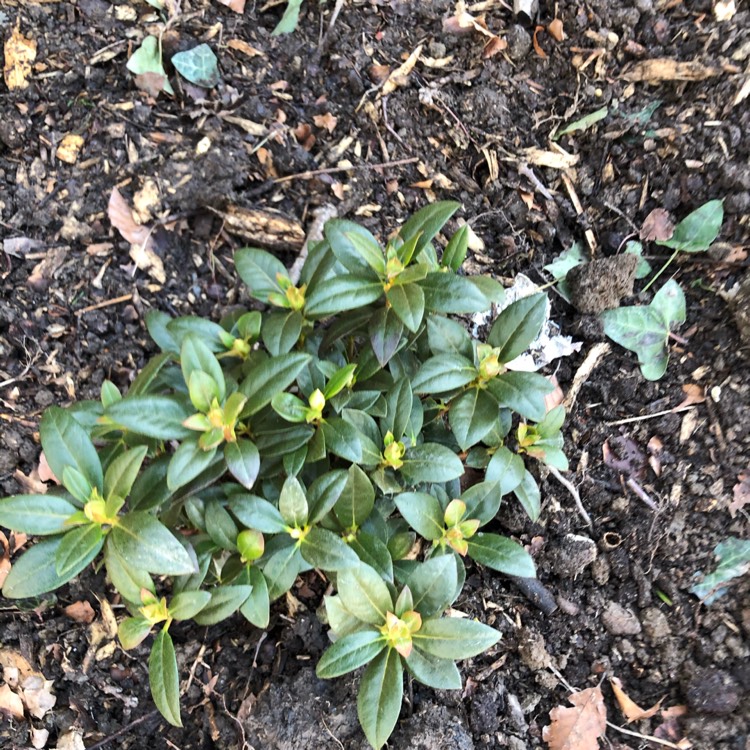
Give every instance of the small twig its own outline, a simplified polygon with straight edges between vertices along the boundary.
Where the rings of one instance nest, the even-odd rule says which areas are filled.
[[[609,721],[606,722],[608,727],[623,734],[631,736],[677,750],[683,750],[680,745],[673,743],[670,741],[659,738],[649,735],[645,735],[619,726]]]
[[[635,223],[623,212],[619,208],[612,204],[606,201],[601,202],[606,208],[615,213],[628,223],[629,225],[634,231],[636,235],[639,234],[639,229]]]
[[[89,312],[106,307],[133,300],[133,294],[131,293],[125,295],[91,305],[76,311],[76,316],[81,316]]]
[[[659,510],[658,506],[655,502],[637,482],[636,480],[631,477],[626,481],[626,485],[650,508],[655,511]]]
[[[530,180],[537,189],[547,200],[552,201],[555,199],[546,187],[535,174],[528,164],[521,164],[518,169],[519,174]]]
[[[631,423],[645,421],[671,414],[675,414],[691,410],[697,408],[697,404],[692,404],[681,407],[663,410],[652,414],[631,417],[609,422],[605,422],[605,426],[618,426]]]
[[[297,285],[300,279],[302,269],[307,259],[309,244],[320,241],[323,237],[324,226],[327,221],[337,216],[337,209],[330,204],[326,204],[313,210],[313,219],[302,247],[289,272],[289,277],[293,285]]]
[[[611,349],[610,345],[606,342],[600,342],[592,348],[575,374],[573,382],[563,403],[566,412],[570,412],[576,400],[578,394],[582,386],[588,379],[602,357],[606,355]]]
[[[349,172],[361,170],[373,170],[381,168],[387,168],[409,164],[419,161],[418,157],[413,157],[397,160],[384,162],[376,164],[353,165],[345,167],[336,167],[311,170],[278,178],[273,182],[277,184],[297,179],[309,179],[318,175],[327,174],[333,174],[343,172]]]
[[[131,722],[116,732],[102,739],[89,747],[88,750],[97,750],[122,736],[127,734],[134,728],[152,718],[160,715],[158,710],[156,709]]]
[[[563,477],[559,470],[552,466],[547,465],[547,468],[552,475],[568,490],[573,497],[580,515],[589,527],[589,528],[593,528],[593,524],[591,519],[584,507],[577,489],[570,481]]]
[[[328,45],[329,39],[335,24],[344,4],[344,0],[336,0],[336,3],[332,12],[328,27],[318,46],[318,51],[320,52],[326,49]]]
[[[548,616],[555,612],[558,608],[554,595],[536,578],[531,578],[507,575],[508,577],[516,586],[544,615]]]

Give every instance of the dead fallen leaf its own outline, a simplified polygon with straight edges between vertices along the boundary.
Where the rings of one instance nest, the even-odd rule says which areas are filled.
[[[16,237],[3,240],[3,250],[6,254],[21,258],[28,254],[41,249],[45,247],[45,243],[39,240],[35,240],[27,237]]]
[[[134,76],[134,82],[137,88],[147,93],[149,97],[156,99],[161,92],[165,89],[165,85],[168,81],[167,75],[155,72],[145,72]]]
[[[671,238],[674,232],[674,225],[670,217],[669,212],[662,208],[657,208],[650,212],[642,224],[639,234],[641,241],[650,241],[654,240],[658,241],[667,240]]]
[[[44,292],[48,288],[55,273],[63,264],[67,256],[69,247],[56,247],[49,250],[43,260],[33,268],[31,273],[27,280],[27,285],[38,292]]]
[[[563,170],[574,166],[580,161],[580,155],[568,153],[563,148],[559,147],[554,151],[540,149],[535,147],[528,147],[520,151],[519,157],[533,165]]]
[[[661,475],[661,457],[664,448],[663,443],[658,436],[653,436],[648,440],[647,448],[649,455],[648,462],[657,477]]]
[[[552,724],[543,728],[543,740],[548,743],[550,750],[599,750],[598,740],[605,733],[607,715],[601,688],[598,686],[570,694],[568,700],[573,704],[574,708],[559,706],[549,711]]]
[[[154,251],[151,247],[138,244],[132,244],[130,248],[129,255],[138,269],[144,271],[161,284],[166,283],[166,274],[162,260]]]
[[[27,79],[32,73],[32,64],[36,58],[37,44],[35,40],[23,36],[20,31],[20,26],[17,24],[9,39],[4,44],[5,63],[4,68],[4,80],[9,90],[21,90],[27,88],[29,84]]]
[[[538,40],[538,35],[540,31],[544,31],[544,27],[540,25],[535,28],[532,39],[534,51],[540,58],[545,59],[548,57],[546,53],[542,48]]]
[[[153,241],[149,227],[137,223],[134,218],[132,210],[124,198],[115,187],[112,191],[108,205],[108,216],[112,224],[120,233],[124,239],[133,245],[145,246],[148,250],[153,248]]]
[[[630,66],[621,77],[630,82],[646,82],[650,83],[664,81],[699,81],[720,75],[721,69],[717,67],[705,65],[698,61],[679,61],[669,58],[658,58],[636,62]]]
[[[12,691],[8,684],[3,684],[0,688],[0,713],[3,713],[14,719],[19,720],[23,719],[24,715],[23,703],[18,695]]]
[[[554,387],[554,390],[544,396],[544,400],[546,411],[548,412],[563,403],[565,395],[554,374],[548,378],[550,382]]]
[[[245,5],[247,0],[217,0],[222,4],[230,8],[234,12],[240,14],[244,13]]]
[[[488,39],[483,50],[482,56],[485,60],[507,48],[507,42],[503,39],[490,31],[483,17],[476,17],[467,11],[465,2],[458,0],[454,15],[443,21],[443,32],[453,34],[465,34],[474,31],[478,32]]]
[[[565,39],[565,35],[562,20],[558,18],[555,18],[548,24],[547,29],[548,33],[557,41],[560,42]]]
[[[64,611],[67,616],[76,622],[87,624],[91,623],[95,617],[95,613],[88,601],[80,600],[65,607]]]
[[[627,719],[628,723],[652,717],[659,711],[663,698],[658,701],[655,705],[648,709],[642,709],[626,694],[622,687],[621,681],[615,677],[611,677],[610,681],[612,688],[621,710]]]
[[[736,12],[736,7],[735,0],[716,0],[713,7],[714,16],[717,22],[724,22],[732,19]]]
[[[27,677],[21,683],[21,698],[29,714],[37,719],[41,719],[53,708],[56,703],[56,696],[50,691],[54,683],[52,680],[45,680],[43,676],[39,674],[35,674]]]
[[[626,436],[619,436],[605,440],[602,449],[604,463],[609,467],[632,478],[642,478],[647,463],[645,455],[637,444],[630,438]]]
[[[42,481],[36,468],[34,468],[27,476],[19,469],[14,470],[14,478],[18,483],[25,494],[46,494],[48,488],[44,481]]]
[[[80,135],[74,134],[67,134],[62,139],[56,151],[57,158],[62,161],[69,164],[75,164],[77,160],[84,143],[84,139]]]
[[[30,728],[30,737],[32,746],[38,750],[41,750],[46,747],[47,742],[49,738],[49,730],[43,729],[38,729],[32,726]]]
[[[55,750],[86,750],[81,733],[74,729],[72,729],[59,736]]]
[[[733,499],[729,506],[730,515],[733,519],[739,511],[746,505],[750,503],[750,467],[746,470],[739,473],[737,477],[739,481],[733,488]]]
[[[322,115],[315,115],[313,118],[314,124],[321,129],[326,129],[331,134],[335,128],[339,119],[330,113],[326,113]]]
[[[686,384],[682,386],[682,390],[686,395],[682,402],[672,409],[673,412],[691,405],[696,404],[704,403],[706,398],[705,395],[704,388],[696,384]]]
[[[59,485],[61,483],[54,474],[48,463],[44,452],[42,451],[39,457],[38,471],[39,479],[43,482],[52,481]]]
[[[381,96],[387,96],[398,88],[402,86],[406,85],[409,76],[420,56],[424,45],[418,45],[401,66],[392,71],[384,83],[380,93]]]

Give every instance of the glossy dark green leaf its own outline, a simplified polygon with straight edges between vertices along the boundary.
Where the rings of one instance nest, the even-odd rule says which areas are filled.
[[[310,485],[307,495],[309,510],[309,524],[315,524],[322,520],[333,508],[348,482],[349,472],[339,469],[327,472],[319,477]]]
[[[86,477],[82,475],[80,471],[71,466],[65,466],[61,479],[64,487],[74,499],[79,501],[82,505],[86,503],[91,496],[93,488],[91,484]]]
[[[357,697],[358,717],[368,741],[375,750],[380,750],[390,736],[396,724],[400,712],[403,695],[403,669],[400,656],[394,649],[390,648],[381,652],[367,667],[361,679]]]
[[[211,539],[219,548],[230,551],[236,551],[237,547],[235,542],[239,531],[228,511],[224,508],[220,502],[216,500],[210,500],[206,503],[204,519],[206,530]]]
[[[269,353],[274,356],[286,353],[292,350],[299,340],[304,319],[299,311],[277,311],[265,315],[262,328],[262,339]]]
[[[524,469],[523,478],[521,482],[513,491],[524,510],[532,521],[536,521],[539,517],[541,510],[541,494],[537,482],[531,473]]]
[[[360,531],[354,539],[348,544],[356,554],[360,561],[373,568],[384,580],[393,581],[393,564],[389,550],[385,543],[375,535]]]
[[[229,502],[229,507],[231,511],[246,527],[257,530],[265,534],[274,534],[283,533],[286,529],[286,524],[279,511],[274,505],[262,498],[247,494],[237,494],[232,496]]]
[[[524,352],[538,335],[545,320],[548,301],[545,294],[539,293],[515,300],[499,314],[490,331],[487,341],[492,346],[500,349],[498,356],[499,361],[503,363],[510,362]]]
[[[249,597],[252,589],[250,585],[221,585],[210,590],[210,601],[192,618],[198,625],[213,625],[226,619],[236,612]]]
[[[373,314],[368,327],[368,332],[372,349],[379,364],[384,368],[398,350],[404,329],[404,324],[392,308],[384,306]]]
[[[69,528],[66,524],[67,519],[77,512],[78,508],[63,498],[52,495],[18,495],[0,499],[0,526],[19,532],[36,535],[45,535],[61,533]]]
[[[184,439],[173,455],[168,468],[167,477],[167,485],[172,490],[178,489],[194,479],[210,466],[217,452],[216,447],[206,451],[201,448],[196,438]]]
[[[288,477],[284,483],[279,499],[279,510],[283,519],[288,526],[301,528],[307,523],[309,510],[305,491],[299,481],[294,477]]]
[[[268,585],[262,571],[256,567],[253,566],[248,568],[248,579],[251,586],[251,593],[240,608],[241,614],[250,622],[257,627],[263,629],[267,628],[270,620],[270,606]]]
[[[356,529],[368,518],[374,506],[375,496],[375,491],[369,478],[357,465],[353,464],[348,471],[347,481],[334,508],[334,512],[341,525],[346,529]]]
[[[364,564],[360,564],[340,571],[337,577],[337,589],[343,605],[351,614],[364,622],[379,626],[385,623],[387,612],[393,611],[393,600],[386,584],[378,573],[372,568]]]
[[[140,617],[128,617],[120,622],[118,628],[118,638],[123,649],[127,650],[135,648],[147,638],[151,631],[153,624],[144,618]]]
[[[451,354],[440,354],[427,359],[422,365],[412,380],[412,388],[415,394],[435,394],[449,392],[460,388],[472,382],[478,375],[477,369],[471,361],[459,355]]]
[[[196,370],[201,371],[210,376],[218,388],[218,401],[223,401],[226,390],[224,376],[220,364],[210,349],[202,340],[191,334],[183,339],[180,352],[180,360],[183,377],[186,384],[190,384],[190,376]]]
[[[104,497],[107,501],[114,495],[124,499],[128,497],[135,481],[139,475],[142,464],[148,450],[146,446],[139,446],[124,452],[114,459],[107,468],[104,479]]]
[[[338,640],[325,651],[318,662],[316,669],[317,676],[324,679],[334,678],[348,673],[368,663],[387,647],[384,636],[377,631],[368,629],[346,635]]]
[[[207,591],[184,591],[174,596],[169,603],[169,614],[176,621],[192,619],[208,605],[212,598],[212,594]]]
[[[452,236],[442,255],[441,265],[448,267],[454,271],[458,271],[465,259],[468,251],[469,229],[469,225],[464,225]]]
[[[114,544],[118,553],[130,566],[152,573],[171,575],[189,574],[195,572],[195,565],[183,546],[166,527],[150,514],[142,511],[133,511],[121,517],[109,533],[108,544]]]
[[[497,482],[499,490],[501,496],[514,491],[522,481],[525,470],[523,459],[517,454],[512,452],[506,446],[501,446],[494,453],[486,469],[485,480]]]
[[[276,413],[285,420],[291,423],[301,423],[306,422],[309,412],[309,406],[297,396],[291,393],[285,392],[275,394],[271,402],[271,406]]]
[[[321,429],[325,438],[326,447],[329,452],[351,462],[366,465],[373,465],[379,462],[379,450],[371,440],[346,421],[339,418],[331,418],[321,425]]]
[[[459,203],[451,201],[438,201],[419,210],[406,221],[399,231],[399,237],[406,243],[418,234],[419,238],[415,246],[413,257],[417,258],[423,249],[427,246],[443,227],[450,218],[460,207]]]
[[[465,326],[459,322],[442,316],[433,314],[427,317],[428,344],[433,354],[444,354],[459,355],[473,362],[474,352],[472,341]]]
[[[485,481],[473,485],[461,495],[461,499],[466,505],[465,519],[477,519],[484,525],[494,518],[498,511],[502,500],[501,483],[497,481]]]
[[[55,590],[76,576],[75,572],[66,576],[61,576],[57,573],[55,562],[56,554],[63,536],[55,536],[37,543],[32,546],[18,558],[14,559],[13,564],[2,588],[3,595],[9,599],[17,599],[33,597]]]
[[[402,285],[394,285],[386,294],[386,299],[396,314],[408,329],[414,333],[418,330],[423,318],[425,309],[425,299],[423,290],[417,283]]]
[[[105,412],[106,416],[125,429],[135,434],[162,440],[173,440],[188,437],[195,434],[183,426],[183,422],[192,412],[189,402],[176,397],[155,395],[128,395],[120,401],[111,405]]]
[[[424,562],[416,565],[405,581],[411,591],[415,610],[419,612],[424,619],[440,614],[451,605],[457,594],[457,578],[458,572],[456,558],[451,554],[433,556]]]
[[[368,230],[352,221],[341,219],[333,219],[326,223],[324,229],[325,236],[329,243],[333,253],[342,265],[349,271],[353,273],[367,274],[372,271],[380,275],[385,275],[385,257],[383,251],[375,238]]]
[[[383,432],[391,432],[396,440],[400,440],[403,436],[407,429],[412,410],[413,396],[411,384],[407,377],[402,377],[396,381],[386,394],[385,398],[386,404],[386,416],[380,421]]]
[[[240,387],[241,392],[249,398],[243,410],[243,416],[248,416],[254,414],[270,403],[274,395],[283,391],[292,384],[302,370],[310,361],[310,355],[299,353],[287,353],[268,359],[254,366],[247,374]]]
[[[522,577],[536,577],[536,571],[532,558],[521,545],[505,537],[489,533],[479,532],[468,540],[468,555],[477,562],[507,575]]]
[[[298,574],[304,565],[304,561],[296,545],[292,544],[274,552],[266,562],[263,568],[264,575],[268,584],[269,601],[273,601],[288,591],[294,583]]]
[[[475,620],[452,618],[441,618],[425,620],[420,630],[413,634],[413,643],[415,647],[427,654],[445,659],[458,660],[469,658],[485,651],[497,642],[501,636],[500,632]]]
[[[523,417],[535,421],[542,421],[546,412],[545,396],[553,391],[554,387],[547,378],[537,373],[516,371],[507,371],[488,382],[488,388],[502,406],[506,406],[519,414]]]
[[[449,421],[452,432],[461,449],[465,451],[480,441],[490,432],[497,420],[499,408],[496,400],[484,389],[474,386],[458,396],[451,401],[449,413]]]
[[[421,683],[435,689],[460,689],[462,685],[460,673],[454,662],[449,659],[442,659],[423,652],[417,648],[413,648],[411,654],[404,660],[410,673]]]
[[[104,543],[104,534],[100,526],[96,524],[86,524],[70,530],[64,534],[55,554],[55,569],[58,576],[67,580],[77,575],[83,570],[96,558]]]
[[[177,349],[171,350],[178,352],[186,336],[192,335],[203,342],[214,353],[223,352],[226,348],[222,341],[226,332],[218,323],[196,316],[182,316],[174,319],[167,319],[166,328],[177,344]]]
[[[56,406],[51,406],[43,414],[39,428],[42,447],[48,463],[54,474],[61,480],[66,466],[73,467],[85,477],[91,486],[95,487],[101,492],[103,488],[103,472],[97,452],[87,432],[68,411]]]
[[[315,433],[314,427],[298,424],[300,425],[290,425],[282,429],[265,432],[258,432],[255,436],[255,442],[263,458],[267,459],[284,456],[297,450],[311,441]]]
[[[152,697],[156,706],[167,721],[174,726],[181,727],[180,708],[179,677],[175,651],[172,640],[165,628],[157,635],[151,648],[149,659],[149,680]]]
[[[115,588],[127,602],[140,603],[141,599],[141,589],[146,589],[155,593],[155,587],[150,575],[140,568],[130,565],[119,553],[113,543],[106,543],[104,550],[104,562],[109,580]]]
[[[306,301],[304,312],[307,318],[317,319],[362,307],[378,300],[383,294],[383,284],[378,280],[355,274],[342,274],[321,282],[310,294]]]
[[[401,515],[414,530],[427,540],[436,540],[441,538],[445,529],[443,509],[437,499],[429,494],[421,492],[408,492],[395,496],[394,501]]]
[[[360,561],[355,552],[346,544],[341,537],[326,529],[319,527],[312,527],[301,542],[299,548],[301,554],[305,561],[314,567],[329,571],[337,571],[357,565]]]
[[[456,479],[464,474],[464,468],[460,458],[450,449],[445,446],[435,443],[424,443],[407,450],[403,460],[403,465],[399,470],[404,479],[413,485],[422,482],[442,483]]]
[[[248,439],[240,438],[236,442],[224,444],[224,457],[229,471],[240,484],[248,490],[253,488],[260,469],[260,456],[257,448],[253,442]]]
[[[251,296],[263,302],[268,302],[269,294],[282,292],[277,281],[278,273],[283,277],[288,277],[288,273],[284,265],[276,257],[264,250],[247,247],[239,249],[235,254],[235,265],[237,272],[244,283],[248,286]]]
[[[168,326],[172,319],[167,313],[159,310],[152,309],[147,311],[145,315],[145,321],[149,334],[154,341],[164,353],[178,353],[180,343],[170,331]]]
[[[425,308],[427,312],[450,314],[465,314],[483,312],[489,308],[491,303],[477,286],[469,278],[455,275],[451,272],[437,271],[429,274],[419,283],[425,293]]]

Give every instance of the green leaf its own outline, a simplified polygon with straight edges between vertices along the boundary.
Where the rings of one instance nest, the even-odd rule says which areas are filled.
[[[401,515],[414,530],[424,538],[428,540],[436,540],[442,538],[445,527],[443,509],[437,499],[429,494],[421,492],[410,492],[397,495],[393,500]]]
[[[684,294],[682,289],[676,281],[670,280],[656,292],[650,306],[651,310],[660,317],[669,330],[675,322],[680,323],[685,322],[686,316],[686,304]]]
[[[104,562],[110,582],[126,601],[140,603],[141,599],[141,589],[146,589],[155,593],[155,586],[149,574],[142,570],[127,563],[112,543],[106,543],[104,551]]]
[[[400,657],[395,649],[389,648],[382,652],[368,665],[361,679],[357,698],[358,718],[368,741],[375,750],[379,750],[388,740],[396,724],[400,712],[403,695],[403,669]]]
[[[418,648],[414,648],[409,656],[405,660],[408,670],[418,681],[427,686],[436,689],[460,689],[462,685],[460,673],[454,662],[449,659],[444,659],[421,652]]]
[[[537,337],[545,320],[548,303],[546,294],[538,293],[517,300],[504,309],[495,320],[488,336],[488,343],[492,346],[500,349],[498,356],[499,361],[503,363],[510,362],[524,352]]]
[[[501,634],[496,630],[482,623],[473,620],[454,618],[426,619],[419,631],[413,634],[413,640],[414,646],[427,654],[445,659],[459,660],[469,658],[485,651],[500,640]]]
[[[61,477],[63,485],[73,497],[81,503],[86,503],[90,498],[92,491],[92,487],[89,481],[76,469],[70,466],[66,466]]]
[[[235,442],[224,444],[224,457],[229,471],[240,484],[247,489],[252,489],[258,476],[260,468],[260,456],[257,448],[253,442],[247,439],[239,439]]]
[[[216,57],[210,46],[204,43],[189,50],[180,52],[172,56],[171,61],[177,71],[188,81],[203,88],[213,88],[220,80]]]
[[[189,404],[177,397],[153,395],[139,395],[133,396],[129,394],[119,402],[113,404],[105,411],[105,415],[123,428],[136,434],[161,440],[174,440],[188,437],[195,434],[181,423],[191,415]]]
[[[353,463],[368,465],[376,465],[380,459],[379,450],[371,440],[352,425],[341,418],[330,418],[320,426],[325,438],[325,442],[327,451]]]
[[[375,312],[370,320],[368,327],[368,333],[372,349],[381,367],[386,365],[398,350],[404,329],[404,324],[394,310],[389,307],[383,307]]]
[[[257,627],[263,629],[267,628],[270,620],[270,607],[268,586],[263,572],[256,567],[252,566],[247,569],[248,573],[249,582],[252,588],[250,595],[245,601],[240,608],[241,614],[250,622]]]
[[[407,481],[412,484],[423,482],[441,483],[450,481],[463,475],[464,468],[460,458],[450,449],[442,445],[433,443],[425,443],[414,447],[407,450],[400,472]]]
[[[333,508],[349,480],[349,472],[342,470],[333,470],[323,474],[310,485],[307,495],[309,511],[308,524],[318,524],[329,512]]]
[[[331,531],[318,527],[312,527],[301,541],[299,548],[301,554],[305,561],[314,567],[329,571],[337,571],[356,566],[359,562],[356,552],[352,549],[337,535]]]
[[[464,325],[458,322],[439,315],[429,315],[427,321],[428,344],[433,354],[446,354],[459,355],[469,360],[473,360],[474,352],[472,341]]]
[[[105,408],[111,404],[122,399],[122,396],[116,385],[111,380],[106,380],[102,383],[101,390],[101,402],[103,407]]]
[[[386,613],[393,610],[393,600],[386,584],[377,572],[372,568],[364,564],[360,564],[340,571],[337,577],[337,589],[343,605],[351,614],[364,622],[374,625],[381,625],[385,623]]]
[[[465,260],[468,251],[469,225],[463,225],[459,229],[451,238],[443,253],[441,261],[441,266],[447,266],[455,272],[457,272]]]
[[[541,494],[537,482],[531,473],[524,469],[523,478],[521,482],[513,491],[516,497],[524,510],[532,521],[536,521],[539,517],[541,510]]]
[[[641,243],[633,240],[627,242],[623,252],[629,254],[635,255],[639,259],[635,274],[635,278],[640,280],[649,276],[652,270],[650,263],[642,257],[643,251],[643,247]]]
[[[135,481],[138,476],[144,459],[148,451],[147,446],[138,446],[122,453],[109,464],[104,479],[104,500],[109,501],[113,495],[124,499],[128,497]]]
[[[608,106],[606,106],[588,114],[564,127],[553,135],[552,140],[556,140],[563,136],[576,131],[583,131],[588,129],[598,122],[605,119],[609,112]]]
[[[169,614],[175,621],[188,620],[194,618],[199,612],[205,608],[212,598],[212,594],[207,591],[185,591],[174,596],[169,603]]]
[[[342,274],[323,281],[313,289],[307,298],[304,310],[306,317],[315,319],[324,318],[340,312],[351,310],[368,305],[377,300],[383,295],[383,284],[378,280],[354,274]]]
[[[71,530],[64,534],[55,554],[55,569],[58,576],[68,581],[83,570],[96,558],[104,543],[104,534],[100,526],[96,524],[85,524]]]
[[[439,354],[426,360],[422,365],[412,380],[412,389],[414,393],[423,394],[435,394],[448,392],[461,388],[476,379],[478,375],[477,369],[471,361],[464,357],[453,354]]]
[[[150,514],[142,511],[133,511],[118,519],[118,523],[110,530],[108,544],[114,544],[119,555],[132,567],[152,573],[168,575],[179,575],[195,573],[196,567],[185,549],[166,527]]]
[[[496,377],[488,383],[487,388],[502,406],[508,407],[523,417],[537,422],[542,420],[546,412],[545,396],[554,390],[554,387],[547,378],[537,373],[517,371],[508,371]]]
[[[164,353],[179,353],[179,343],[167,326],[173,320],[168,314],[159,310],[151,309],[146,312],[145,317],[145,321],[149,334],[154,341]]]
[[[719,560],[713,573],[705,574],[702,581],[693,585],[689,591],[700,598],[705,605],[710,605],[727,592],[731,581],[736,578],[746,575],[750,569],[750,540],[744,540],[734,537],[729,538],[717,544],[713,551],[714,556]]]
[[[571,293],[568,285],[565,279],[569,271],[578,266],[588,262],[588,257],[582,244],[575,242],[570,247],[554,259],[552,263],[545,265],[543,268],[551,274],[558,283],[557,289],[566,301],[570,301],[571,297]]]
[[[375,535],[361,531],[357,534],[356,538],[349,542],[349,545],[356,554],[360,561],[373,568],[384,580],[393,581],[393,564],[389,550],[385,543]]]
[[[247,494],[232,495],[228,505],[232,512],[246,527],[257,530],[265,534],[276,534],[285,532],[286,524],[278,510],[274,505],[262,498]]]
[[[690,214],[677,224],[672,237],[666,240],[657,240],[656,244],[684,252],[701,252],[707,250],[718,236],[722,226],[724,213],[722,200],[713,200],[704,204]]]
[[[397,441],[401,439],[406,432],[412,412],[413,394],[409,378],[401,376],[385,394],[386,406],[386,415],[381,421],[381,429],[385,432],[391,432]]]
[[[226,619],[236,612],[249,597],[252,589],[250,585],[221,585],[210,590],[210,602],[192,618],[198,625],[213,625]]]
[[[490,431],[498,419],[499,406],[496,400],[485,390],[478,387],[469,389],[451,401],[449,415],[449,421],[452,432],[461,449],[465,451],[483,439]]]
[[[135,648],[146,639],[150,633],[153,626],[151,622],[141,617],[128,617],[120,622],[118,629],[118,638],[123,649],[128,650]]]
[[[151,693],[155,704],[166,720],[174,726],[181,727],[180,708],[179,677],[175,651],[172,640],[165,628],[156,637],[152,646],[149,661],[149,678]]]
[[[491,303],[479,288],[469,278],[442,271],[438,271],[429,274],[419,283],[425,293],[425,307],[428,312],[450,314],[463,314],[483,312],[489,308]]]
[[[222,352],[226,350],[224,339],[228,334],[222,326],[212,321],[196,316],[182,316],[171,320],[167,317],[166,324],[167,332],[172,336],[177,345],[175,351],[179,352],[182,343],[187,336],[191,335],[200,340],[213,352]]]
[[[218,390],[218,394],[213,394],[214,388],[210,387],[201,390],[207,391],[208,404],[209,408],[212,400],[215,396],[220,402],[224,400],[226,389],[224,377],[221,366],[209,347],[200,339],[191,333],[183,339],[180,352],[180,361],[183,377],[186,384],[190,385],[192,372],[201,371],[210,377]],[[206,412],[200,405],[193,402],[196,408]]]
[[[413,258],[417,258],[422,251],[439,232],[450,218],[460,207],[459,203],[451,201],[440,201],[424,207],[411,216],[400,229],[398,235],[407,244],[414,236],[420,235],[416,243]]]
[[[256,365],[248,372],[240,387],[240,391],[249,398],[243,410],[243,417],[253,415],[270,403],[274,395],[283,391],[292,384],[302,370],[310,362],[310,355],[299,353],[290,353],[280,355],[264,361]]]
[[[304,565],[304,561],[296,545],[291,544],[272,554],[264,565],[263,572],[268,584],[269,601],[273,601],[282,595],[291,588],[299,572]]]
[[[373,271],[380,276],[384,276],[386,269],[384,253],[376,239],[368,230],[352,221],[340,219],[333,219],[326,223],[324,229],[325,236],[329,243],[332,251],[340,263],[350,272],[367,276]]]
[[[175,361],[175,357],[171,351],[167,351],[153,356],[138,374],[128,390],[128,397],[131,398],[148,393],[164,369]],[[108,410],[114,402],[106,407]]]
[[[454,554],[444,554],[432,557],[416,566],[406,579],[406,584],[412,592],[414,609],[426,618],[441,614],[454,600],[457,594],[458,570],[458,560]]]
[[[235,254],[235,266],[240,277],[247,286],[252,297],[268,304],[269,293],[283,293],[277,281],[277,276],[288,278],[288,272],[286,268],[277,258],[267,251],[257,248],[246,247],[238,250]]]
[[[273,31],[272,35],[276,36],[293,32],[297,29],[299,15],[302,3],[302,0],[287,0],[287,6],[282,18]]]
[[[236,541],[239,531],[231,516],[218,500],[209,500],[206,504],[204,518],[206,530],[211,539],[219,548],[230,551],[237,551]]]
[[[176,490],[194,479],[210,466],[217,451],[215,447],[205,451],[199,445],[197,438],[183,440],[173,455],[168,467],[167,484],[171,490]]]
[[[170,497],[171,493],[166,483],[167,472],[170,456],[164,456],[152,462],[139,474],[129,493],[128,504],[129,509],[151,510],[160,506]]]
[[[489,480],[473,485],[462,494],[460,498],[466,505],[465,519],[478,519],[482,526],[494,518],[498,511],[502,500],[502,482]]]
[[[523,459],[517,454],[512,452],[506,446],[501,446],[494,453],[487,467],[485,475],[486,481],[497,481],[499,485],[500,496],[505,495],[515,490],[522,481],[525,470]]]
[[[56,406],[52,406],[47,409],[42,417],[39,428],[42,447],[49,466],[57,477],[62,479],[66,465],[75,468],[90,484],[101,492],[103,488],[103,472],[97,452],[87,432],[68,411]]]
[[[66,524],[67,519],[79,510],[73,504],[63,498],[52,495],[17,495],[0,499],[0,526],[19,532],[36,535],[47,535],[61,533],[69,528]]]
[[[276,413],[285,420],[292,423],[301,423],[306,422],[309,413],[309,409],[308,405],[295,395],[287,392],[275,394],[271,401],[271,406]]]
[[[493,534],[480,532],[468,540],[468,555],[477,562],[507,575],[532,578],[537,576],[532,558],[519,544],[505,537]]]
[[[301,313],[297,311],[277,311],[265,315],[263,320],[262,335],[263,342],[270,354],[276,356],[289,352],[297,343],[300,337],[304,319]]]
[[[282,517],[288,526],[296,528],[301,528],[307,523],[309,510],[305,491],[299,481],[294,477],[288,477],[282,487],[279,499],[279,510]]]
[[[378,655],[386,646],[384,636],[377,631],[368,629],[349,634],[339,639],[324,652],[317,664],[316,673],[319,678],[326,679],[334,678],[348,673],[365,665]]]
[[[140,46],[129,59],[126,66],[128,70],[136,75],[150,74],[154,74],[163,78],[161,89],[170,94],[174,94],[174,91],[168,79],[162,63],[162,54],[159,42],[156,36],[148,36],[143,41]]]
[[[334,507],[334,512],[341,525],[346,529],[356,529],[368,518],[374,506],[375,496],[375,491],[368,477],[357,465],[353,464],[348,471],[347,481]]]
[[[405,285],[394,286],[386,292],[386,299],[394,311],[409,330],[415,332],[419,329],[425,310],[425,299],[423,290],[418,284],[413,283]]]
[[[14,561],[2,589],[2,593],[6,598],[15,599],[34,597],[55,590],[76,576],[75,572],[66,576],[60,576],[56,571],[55,558],[63,536],[55,536],[35,544]]]

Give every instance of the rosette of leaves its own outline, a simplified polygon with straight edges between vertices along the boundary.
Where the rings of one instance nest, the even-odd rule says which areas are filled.
[[[475,620],[441,617],[456,595],[457,573],[453,556],[446,555],[434,558],[415,567],[399,594],[382,579],[379,573],[362,562],[337,574],[337,596],[326,597],[326,611],[335,641],[323,654],[317,666],[317,675],[324,678],[337,677],[367,665],[360,679],[357,702],[358,716],[368,741],[377,750],[384,745],[396,724],[402,704],[404,669],[425,685],[439,689],[459,689],[462,681],[454,661],[472,657],[488,649],[500,639],[500,632]]]
[[[328,222],[323,240],[311,248],[299,281],[293,283],[282,263],[267,251],[246,247],[236,253],[236,269],[263,310],[237,311],[216,322],[192,316],[173,318],[155,311],[146,315],[147,329],[161,350],[140,371],[125,395],[105,381],[100,399],[48,410],[40,427],[43,450],[62,485],[46,494],[0,499],[0,525],[44,537],[15,562],[2,593],[12,597],[39,596],[64,584],[102,553],[108,577],[133,615],[121,633],[129,647],[158,628],[152,647],[152,687],[157,705],[171,723],[179,722],[178,683],[169,623],[185,617],[201,625],[213,625],[237,613],[259,628],[267,627],[272,603],[292,588],[298,575],[318,568],[340,589],[327,603],[328,618],[336,635],[366,637],[371,666],[396,686],[404,667],[428,685],[458,685],[453,662],[490,645],[486,631],[439,616],[458,594],[465,578],[464,558],[512,575],[533,576],[533,562],[521,546],[491,528],[499,504],[514,495],[533,519],[539,514],[540,492],[525,460],[543,461],[562,469],[561,408],[546,414],[545,395],[553,388],[542,375],[510,371],[507,366],[537,335],[544,319],[544,295],[517,300],[499,315],[485,341],[479,341],[450,315],[485,311],[504,294],[494,279],[460,275],[468,244],[468,229],[459,229],[439,254],[433,242],[458,206],[444,201],[417,212],[384,247],[366,229],[344,219]],[[384,695],[386,723],[367,715],[362,722],[373,744],[384,741],[398,713],[399,687]],[[367,576],[382,595],[376,620],[357,609],[368,606],[363,586],[345,584],[352,576]],[[480,472],[477,484],[462,490],[458,484],[468,465]],[[370,706],[374,681],[365,681],[365,704]],[[439,579],[443,586],[438,596],[428,584]],[[450,647],[472,636],[475,646]]]

